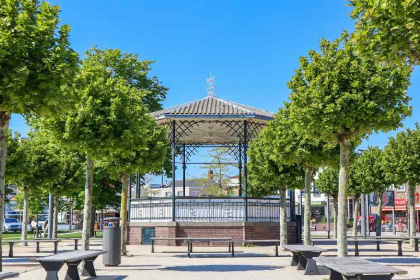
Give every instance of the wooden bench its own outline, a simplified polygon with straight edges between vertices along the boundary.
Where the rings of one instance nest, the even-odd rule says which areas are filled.
[[[187,251],[188,257],[190,257],[192,252],[193,252],[193,243],[196,242],[224,242],[228,243],[229,249],[229,254],[230,252],[233,258],[234,256],[234,241],[230,238],[191,238],[169,237],[153,237],[151,238],[150,238],[152,242],[151,252],[153,253],[155,252],[154,248],[156,239],[158,241],[185,241],[187,244]]]
[[[14,254],[13,248],[15,243],[36,243],[36,252],[38,253],[40,252],[40,248],[39,244],[42,243],[54,243],[54,254],[57,254],[58,248],[58,243],[62,240],[58,239],[35,239],[33,240],[5,240],[2,242],[7,242],[9,245],[9,253],[8,257],[13,258]]]
[[[407,271],[402,270],[389,266],[369,261],[368,260],[354,257],[318,257],[313,260],[331,270],[330,280],[354,279],[361,280],[367,280],[371,279],[380,280],[390,280],[396,274],[406,274]]]
[[[106,253],[106,251],[72,251],[35,259],[41,264],[47,273],[46,280],[58,280],[58,272],[65,263],[68,267],[65,280],[78,280],[80,279],[77,268],[80,263],[84,260],[83,270],[82,275],[88,275],[96,278],[96,273],[94,267],[94,262],[97,257],[102,254]]]
[[[236,241],[237,243],[250,244],[263,244],[274,245],[275,247],[275,256],[277,257],[279,256],[279,252],[278,248],[280,245],[280,240],[276,239],[274,240],[240,240]]]
[[[402,247],[402,243],[407,239],[403,238],[383,237],[358,237],[354,238],[349,238],[348,241],[353,241],[355,246],[355,256],[359,256],[359,243],[362,242],[375,242],[376,244],[376,250],[379,251],[381,250],[380,247],[381,242],[396,242],[398,247],[398,256],[402,256],[403,254]]]
[[[320,256],[322,252],[328,251],[329,250],[318,247],[310,245],[284,245],[283,248],[287,250],[292,252],[293,256],[292,257],[291,266],[297,266],[297,270],[305,270],[304,275],[319,275],[319,272],[316,263],[312,258]]]
[[[61,241],[72,240],[74,241],[74,250],[78,250],[78,242],[83,239],[79,238],[60,238]]]
[[[20,273],[10,272],[0,272],[0,279],[4,279],[17,277],[19,274]]]

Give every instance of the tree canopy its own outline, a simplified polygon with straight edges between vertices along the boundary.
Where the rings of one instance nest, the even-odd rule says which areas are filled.
[[[372,1],[358,0],[349,0],[350,5],[354,7],[351,14],[352,18],[356,20],[356,29],[355,38],[359,49],[383,60],[400,63],[418,64],[420,57],[420,6],[418,1],[414,0],[395,1],[385,0]]]

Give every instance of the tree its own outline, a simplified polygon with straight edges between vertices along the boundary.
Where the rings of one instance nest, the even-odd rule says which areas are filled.
[[[61,158],[51,143],[49,143],[42,133],[36,133],[32,132],[29,139],[19,140],[19,146],[17,146],[13,153],[11,153],[8,161],[10,169],[8,180],[19,188],[19,190],[23,192],[23,219],[21,240],[27,240],[27,227],[29,215],[29,211],[30,203],[29,198],[30,192],[37,192],[44,188],[49,188],[57,178],[63,171],[63,168],[60,163]]]
[[[373,192],[377,194],[379,199],[377,216],[378,215],[377,223],[376,227],[377,235],[381,235],[381,226],[382,206],[383,202],[382,199],[383,193],[386,189],[390,187],[391,183],[385,175],[382,157],[382,150],[377,147],[371,147],[369,146],[358,158],[354,166],[352,171],[354,175],[355,180],[359,183],[360,191],[361,193],[368,194]]]
[[[155,119],[146,111],[142,105],[140,99],[136,102],[129,102],[126,109],[132,112],[132,117],[137,122],[132,122],[130,126],[126,125],[125,129],[132,132],[132,137],[124,139],[126,147],[125,150],[116,152],[111,150],[108,155],[103,158],[100,163],[106,166],[106,170],[110,173],[112,178],[120,178],[122,186],[121,195],[121,206],[120,210],[121,224],[121,241],[122,255],[127,255],[126,241],[127,231],[127,209],[128,189],[129,175],[137,173],[156,173],[161,172],[167,153],[168,143],[166,137],[166,131],[163,127],[156,124]]]
[[[339,172],[338,168],[334,168],[328,167],[330,168],[326,168],[320,172],[318,178],[316,182],[316,187],[319,192],[326,194],[333,198],[333,207],[334,227],[334,238],[337,238],[337,228],[338,206],[338,178]]]
[[[11,114],[15,113],[27,116],[52,115],[66,108],[67,101],[71,99],[72,91],[68,91],[66,85],[72,82],[74,74],[77,70],[78,56],[70,47],[68,39],[70,27],[64,24],[59,29],[59,8],[46,2],[19,0],[0,0],[0,12],[1,16],[0,29],[0,77],[0,179],[5,177],[6,168],[8,128]],[[5,187],[4,178],[0,183],[0,218],[4,213],[4,195]],[[0,219],[0,228],[3,228],[3,219]],[[0,260],[0,271],[2,270]]]
[[[311,208],[311,199],[313,178],[315,172],[319,167],[331,164],[334,158],[337,154],[337,149],[332,145],[328,146],[325,141],[318,141],[304,134],[302,130],[295,129],[295,124],[291,121],[289,104],[285,104],[285,108],[280,108],[273,121],[269,125],[269,129],[273,130],[272,138],[269,146],[273,155],[273,160],[280,166],[283,164],[300,164],[304,166],[305,172],[305,199],[304,222],[304,244],[311,245],[310,234]]]
[[[218,191],[219,194],[222,195],[226,192],[228,196],[230,191],[229,188],[229,168],[232,166],[233,158],[228,152],[228,149],[224,147],[217,147],[209,150],[208,154],[204,157],[211,159],[209,163],[201,167],[201,169],[207,170],[206,175],[207,177],[208,172],[213,172],[213,179],[219,190]],[[209,179],[211,178],[206,177],[206,183],[213,183]]]
[[[86,171],[84,213],[82,243],[83,250],[89,250],[89,240],[91,219],[93,175],[95,160],[114,154],[120,154],[124,157],[133,152],[135,147],[130,145],[142,140],[137,138],[149,139],[149,124],[152,118],[148,114],[148,106],[156,106],[153,102],[159,102],[162,97],[162,92],[165,88],[160,86],[154,78],[150,79],[147,77],[150,61],[137,61],[137,56],[130,54],[122,54],[120,50],[100,50],[95,47],[86,52],[81,68],[80,73],[76,79],[78,100],[74,104],[74,108],[65,115],[54,118],[45,118],[40,122],[42,127],[51,132],[52,136],[63,145],[71,146],[81,152],[86,154]],[[141,124],[145,124],[145,129],[141,128]],[[140,128],[135,132],[133,128]]]
[[[397,134],[396,137],[391,137],[383,153],[383,164],[387,179],[392,182],[399,185],[405,184],[408,195],[409,219],[409,236],[416,236],[416,220],[414,195],[416,186],[420,183],[420,127],[418,123],[416,123],[415,129],[407,129],[404,131]],[[414,239],[411,238],[410,245],[414,247]]]
[[[349,0],[349,2],[354,8],[351,14],[352,18],[356,20],[356,30],[355,37],[358,48],[362,51],[380,58],[383,61],[388,61],[402,63],[418,64],[420,57],[420,39],[418,34],[420,34],[420,6],[417,0],[398,1],[382,0],[376,1],[354,0]]]
[[[340,38],[332,42],[322,39],[320,46],[320,52],[310,51],[308,57],[300,57],[300,67],[288,85],[292,92],[290,96],[291,102],[291,117],[299,130],[310,138],[327,141],[328,143],[340,145],[340,160],[338,220],[338,257],[347,256],[346,206],[350,155],[352,145],[356,146],[364,138],[373,132],[391,130],[401,126],[403,119],[411,114],[411,109],[408,105],[409,99],[406,93],[409,83],[409,72],[407,68],[396,65],[389,66],[375,63],[375,58],[369,56],[361,57],[356,54],[354,42],[349,41],[349,36],[345,31]]]
[[[287,214],[286,189],[300,188],[303,184],[303,180],[304,170],[302,165],[296,164],[289,165],[285,164],[279,164],[272,159],[273,154],[270,144],[273,138],[273,131],[268,127],[263,130],[256,139],[251,142],[249,150],[248,149],[249,161],[248,166],[250,182],[250,187],[249,191],[252,196],[265,196],[279,193],[280,205],[280,244],[283,245],[287,244]]]

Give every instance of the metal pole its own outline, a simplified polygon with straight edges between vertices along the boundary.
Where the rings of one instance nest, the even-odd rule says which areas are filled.
[[[136,198],[140,198],[141,197],[140,188],[141,188],[140,181],[140,175],[138,172],[136,175]]]
[[[239,177],[239,197],[242,197],[242,147],[240,142],[239,144],[239,157],[238,161]]]
[[[248,219],[248,199],[247,180],[247,147],[248,143],[247,134],[247,121],[244,121],[244,168],[244,194],[245,210],[244,215],[245,213],[245,220],[247,223]]]
[[[370,205],[369,207],[370,201],[369,196],[370,195],[366,194],[366,211],[367,219],[366,217],[367,228],[366,226],[367,230],[367,235],[370,236]]]
[[[128,203],[127,208],[128,218],[128,222],[130,222],[131,214],[131,207],[132,191],[132,175],[130,175],[129,178],[129,186]]]
[[[186,180],[186,152],[185,143],[183,146],[183,163],[182,161],[183,167],[183,195],[185,198]]]
[[[48,238],[52,239],[53,223],[53,215],[54,201],[54,197],[50,191],[49,196],[49,205],[48,222]]]
[[[174,121],[172,121],[172,221],[175,221],[176,219],[175,214],[176,216],[175,201],[176,181],[175,183],[176,175],[175,177],[176,165],[175,161],[176,159],[176,122]]]
[[[393,198],[392,215],[392,221],[393,233],[395,236],[396,232],[396,225],[395,208],[395,186],[393,186]]]
[[[365,212],[366,212],[365,196],[363,193],[361,196],[361,229],[361,234],[362,236],[366,236],[366,216]]]
[[[330,238],[330,199],[328,194],[327,196],[327,236],[329,240]]]

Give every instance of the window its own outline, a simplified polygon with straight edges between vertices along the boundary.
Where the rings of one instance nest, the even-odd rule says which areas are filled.
[[[182,191],[178,191],[177,194],[177,196],[184,196],[184,192]]]
[[[167,192],[165,193],[166,197],[172,197],[172,192]]]

